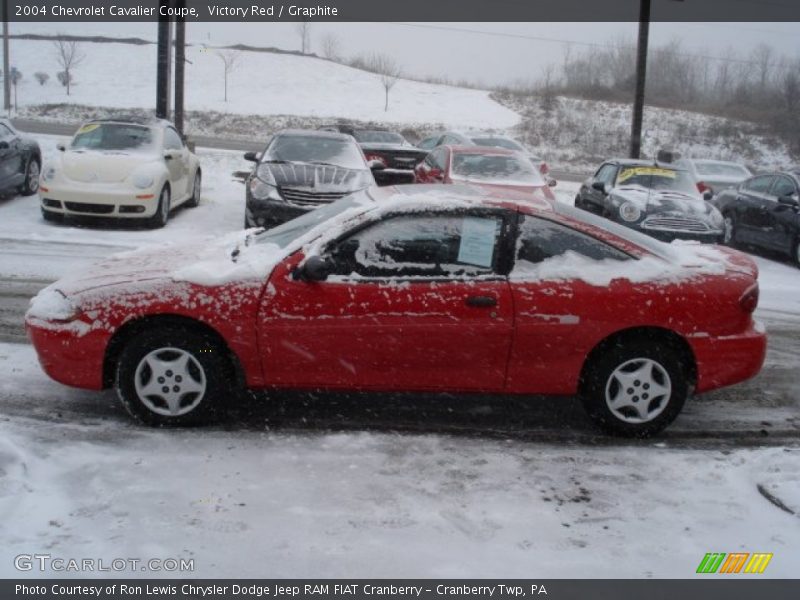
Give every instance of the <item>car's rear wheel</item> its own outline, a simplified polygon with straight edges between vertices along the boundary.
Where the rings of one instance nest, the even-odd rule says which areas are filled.
[[[687,368],[672,345],[655,340],[621,343],[608,352],[599,353],[586,368],[581,388],[581,399],[587,412],[596,425],[608,433],[628,437],[647,437],[662,430],[675,419],[682,409],[689,392],[689,385],[686,374]]]
[[[116,385],[119,396],[128,411],[141,422],[153,426],[180,426],[204,424],[218,419],[221,414],[221,401],[230,391],[228,364],[222,351],[210,336],[180,327],[161,327],[138,334],[127,343],[121,353],[117,364]]]
[[[735,218],[729,213],[724,215],[723,220],[723,244],[730,246],[734,246],[736,243],[736,225]]]
[[[191,197],[186,202],[186,207],[193,208],[198,206],[200,202],[201,190],[201,185],[202,181],[200,172],[199,171],[195,173]]]
[[[39,188],[40,164],[38,160],[34,157],[32,157],[26,166],[25,173],[25,179],[19,190],[21,194],[25,196],[35,194]]]
[[[169,187],[166,184],[162,189],[160,194],[156,212],[150,219],[150,226],[154,228],[162,228],[167,224],[169,217],[171,200]]]

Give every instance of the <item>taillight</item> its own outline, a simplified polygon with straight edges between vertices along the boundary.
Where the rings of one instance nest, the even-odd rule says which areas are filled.
[[[747,289],[742,295],[739,300],[741,308],[747,313],[752,313],[757,308],[759,297],[759,287],[757,282],[748,287]]]
[[[711,191],[711,187],[705,184],[705,183],[701,181],[696,184],[698,190],[700,194],[702,194],[707,191]]]
[[[369,161],[375,160],[380,162],[386,166],[387,166],[387,162],[385,158],[379,154],[371,153],[366,153],[365,156],[366,160]]]
[[[550,171],[549,167],[546,162],[542,161],[539,168],[541,174],[543,175],[547,175]]]

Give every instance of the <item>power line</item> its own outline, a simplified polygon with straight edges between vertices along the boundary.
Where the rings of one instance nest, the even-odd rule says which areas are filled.
[[[450,27],[417,23],[387,22],[389,24],[406,27],[464,33],[506,38],[527,40],[597,48],[609,48],[607,43],[592,42],[523,34],[504,32],[486,31],[460,27]],[[700,59],[754,66],[762,66],[761,62],[745,59],[741,59],[730,57],[723,57],[660,49],[654,50],[660,53],[688,58]],[[777,62],[770,62],[765,66],[783,69],[788,69],[787,65]],[[635,50],[636,46],[632,44],[621,46]]]

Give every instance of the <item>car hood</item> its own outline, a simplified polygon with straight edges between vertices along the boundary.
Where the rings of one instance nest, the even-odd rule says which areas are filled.
[[[360,190],[375,182],[369,169],[353,169],[330,165],[322,165],[300,162],[290,163],[265,163],[273,177],[277,186],[282,187],[298,188],[320,192],[330,193],[339,192],[343,193]]]
[[[109,152],[89,150],[67,150],[61,157],[61,169],[64,176],[71,180],[83,183],[117,183],[126,180],[136,168],[146,163],[158,161],[157,155],[140,152]]]
[[[710,214],[714,210],[702,197],[671,190],[654,190],[638,186],[614,188],[612,194],[618,203],[630,202],[637,206],[642,212],[649,214],[672,214],[686,216],[702,217]]]

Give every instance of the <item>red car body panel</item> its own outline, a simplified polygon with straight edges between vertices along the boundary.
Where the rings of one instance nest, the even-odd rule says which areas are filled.
[[[759,372],[766,352],[766,338],[740,300],[754,286],[757,273],[754,263],[742,254],[726,250],[731,260],[723,273],[694,275],[672,281],[633,282],[618,278],[605,285],[592,285],[579,279],[527,280],[503,276],[464,280],[386,282],[330,278],[322,282],[297,281],[291,273],[304,258],[302,250],[291,253],[267,272],[212,286],[175,279],[174,269],[196,255],[197,249],[188,248],[164,258],[147,252],[100,263],[89,276],[62,281],[55,286],[79,305],[81,313],[72,323],[51,322],[28,316],[25,323],[44,370],[56,381],[79,388],[100,389],[107,385],[103,370],[112,337],[126,326],[148,316],[170,315],[203,323],[221,337],[241,366],[248,387],[495,392],[526,394],[574,394],[587,356],[604,338],[635,326],[668,330],[685,340],[694,355],[698,377],[696,389],[699,393],[748,379]],[[543,200],[532,202],[523,194],[503,194],[485,204],[548,218],[592,234],[636,256],[647,252],[632,242],[553,212]],[[473,296],[488,296],[496,300],[495,306],[470,306],[466,300]]]
[[[416,183],[439,184],[446,184],[465,183],[454,178],[451,171],[453,154],[471,154],[494,155],[500,156],[518,154],[513,151],[503,148],[488,146],[447,146],[440,146],[447,152],[446,167],[440,175],[431,173],[424,161],[419,163],[414,170]],[[555,197],[549,186],[544,182],[540,185],[520,185],[508,183],[489,183],[477,181],[470,181],[469,183],[493,192],[513,191],[540,195],[549,200],[555,201]]]

